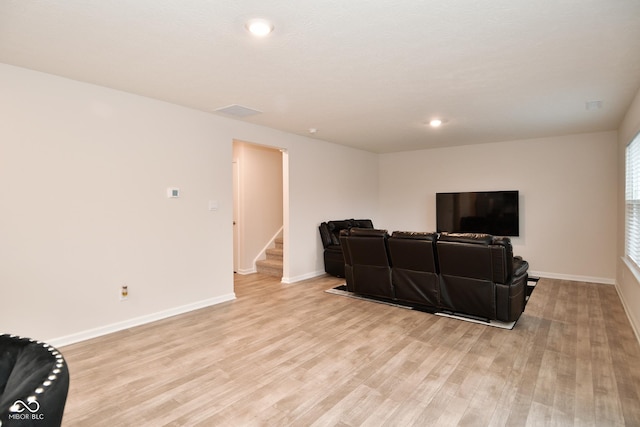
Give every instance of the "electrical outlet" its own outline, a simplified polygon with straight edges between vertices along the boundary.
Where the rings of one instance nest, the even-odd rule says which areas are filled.
[[[120,300],[123,301],[127,300],[129,295],[128,287],[127,285],[123,285],[120,290]]]

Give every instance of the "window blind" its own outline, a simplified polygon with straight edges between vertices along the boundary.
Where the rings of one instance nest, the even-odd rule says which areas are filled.
[[[640,269],[640,134],[638,134],[626,148],[626,165],[625,172],[626,176],[625,197],[625,208],[626,212],[625,227],[625,252],[627,259],[631,261],[639,271]]]

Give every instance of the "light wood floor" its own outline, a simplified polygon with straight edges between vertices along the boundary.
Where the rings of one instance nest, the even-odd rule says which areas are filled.
[[[339,279],[324,277],[288,285],[268,276],[236,276],[237,300],[62,348],[70,368],[71,382],[63,426],[312,426],[617,426],[640,426],[640,349],[613,286],[541,279],[524,313],[512,331],[504,330],[331,294],[323,291],[340,283]]]

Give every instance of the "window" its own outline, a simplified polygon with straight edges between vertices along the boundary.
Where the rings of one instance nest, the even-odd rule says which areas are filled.
[[[625,201],[626,216],[625,223],[625,231],[626,235],[625,252],[627,258],[640,270],[640,134],[638,134],[626,148],[626,178]]]

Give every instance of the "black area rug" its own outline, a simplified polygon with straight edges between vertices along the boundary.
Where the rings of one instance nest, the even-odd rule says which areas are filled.
[[[517,321],[507,322],[493,320],[457,313],[439,310],[435,308],[411,304],[403,302],[401,303],[391,300],[383,298],[364,296],[348,291],[345,284],[326,290],[325,292],[357,299],[379,303],[402,308],[419,311],[445,317],[452,318],[469,322],[481,324],[504,329],[513,329]],[[526,289],[525,306],[534,290],[539,278],[535,277],[529,277]]]

